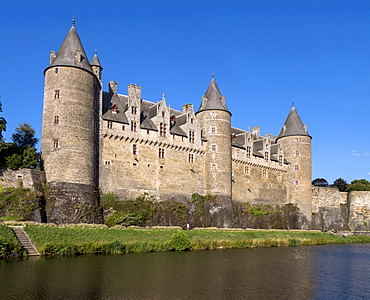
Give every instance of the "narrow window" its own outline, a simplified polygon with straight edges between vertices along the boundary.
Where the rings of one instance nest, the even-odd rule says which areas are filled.
[[[250,173],[250,168],[246,166],[244,169],[244,173],[247,175],[251,174]]]
[[[212,152],[216,152],[217,150],[217,145],[216,144],[212,144],[211,146],[211,150]]]
[[[113,122],[112,121],[108,121],[107,123],[107,127],[108,129],[112,129],[112,126]]]
[[[299,181],[295,181],[294,183],[295,185],[299,185]]]
[[[217,127],[213,126],[211,128],[211,133],[214,134],[216,133],[216,128]]]
[[[60,93],[59,89],[57,90],[55,90],[54,99],[59,99]]]
[[[279,173],[277,176],[277,180],[280,182],[282,179],[282,175]]]
[[[165,137],[166,137],[166,123],[160,123],[160,136]]]
[[[189,131],[189,142],[191,143],[195,143],[195,132],[193,131]]]
[[[194,154],[189,154],[188,157],[188,162],[190,163],[194,163]]]
[[[55,68],[55,73],[58,74],[59,72],[59,68]]]
[[[131,121],[131,130],[132,132],[136,132],[137,130],[137,125],[136,121]]]
[[[53,142],[53,148],[55,149],[59,148],[59,140],[58,139],[54,139]]]
[[[147,130],[147,134],[149,135],[150,134],[150,130]]]
[[[125,129],[125,125],[122,125],[122,131],[126,130]]]
[[[133,155],[137,155],[137,145],[135,144],[133,144]]]
[[[159,158],[164,159],[165,153],[165,149],[161,148],[159,148]]]
[[[295,171],[299,171],[300,167],[299,169],[299,165],[295,165],[294,167]]]
[[[112,163],[108,160],[107,160],[105,161],[104,162],[105,165],[110,165]]]
[[[136,106],[132,106],[132,114],[135,115],[137,114],[137,107]]]
[[[54,124],[59,124],[59,116],[57,115],[55,116],[54,117]]]
[[[282,166],[282,156],[280,154],[279,159],[279,165]]]
[[[251,147],[249,146],[247,146],[246,151],[246,157],[249,158],[251,157]]]
[[[211,164],[211,169],[214,170],[218,169],[217,168],[217,165],[214,163]]]
[[[162,111],[162,117],[165,117],[165,111]]]
[[[295,153],[295,156],[298,156],[296,157],[300,156],[300,151],[298,149]]]
[[[190,122],[191,120],[191,124],[194,124],[194,118],[191,118]]]

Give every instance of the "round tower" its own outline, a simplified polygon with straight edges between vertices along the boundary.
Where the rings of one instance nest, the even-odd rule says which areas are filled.
[[[205,179],[208,194],[215,195],[230,200],[232,199],[232,172],[231,149],[231,127],[230,120],[231,114],[225,104],[225,99],[220,92],[213,76],[206,93],[202,98],[202,102],[196,114],[198,120],[202,129],[202,135],[207,141],[207,147],[205,157]]]
[[[97,171],[98,143],[98,104],[100,89],[99,79],[101,67],[95,65],[95,74],[90,65],[74,25],[73,24],[57,53],[51,51],[50,64],[45,70],[44,98],[42,136],[42,156],[43,166],[48,184],[57,201],[50,211],[48,218],[58,222],[70,222],[75,221],[76,215],[69,215],[68,205],[75,207],[93,206],[97,203],[96,192],[98,177]],[[95,217],[84,211],[85,218],[77,221],[95,221]],[[64,211],[55,207],[65,207]]]
[[[306,125],[304,125],[295,107],[293,105],[280,133],[276,140],[282,147],[285,159],[288,163],[287,181],[287,203],[296,203],[309,222],[312,218],[312,190],[311,186],[312,178],[312,162],[311,141],[312,139],[307,130]],[[304,222],[303,227],[307,227],[308,226],[307,222]]]

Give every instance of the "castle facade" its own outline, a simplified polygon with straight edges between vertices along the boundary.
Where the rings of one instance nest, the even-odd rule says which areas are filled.
[[[254,127],[252,131],[235,128],[231,124],[231,114],[226,105],[226,99],[221,93],[213,76],[197,110],[190,104],[183,105],[181,111],[168,107],[164,94],[160,102],[153,102],[142,99],[140,86],[129,84],[126,95],[118,92],[117,82],[109,81],[109,91],[102,91],[102,66],[96,53],[90,63],[73,23],[58,52],[50,53],[50,65],[44,70],[45,78],[42,135],[42,159],[50,196],[54,201],[48,221],[73,222],[70,216],[78,208],[83,220],[96,223],[98,207],[96,203],[97,193],[113,192],[123,199],[133,198],[145,192],[162,200],[188,200],[193,193],[217,195],[226,204],[234,201],[277,204],[293,203],[297,204],[309,222],[311,215],[312,198],[311,177],[311,138],[296,109],[292,107],[278,136],[260,136],[260,127]]]

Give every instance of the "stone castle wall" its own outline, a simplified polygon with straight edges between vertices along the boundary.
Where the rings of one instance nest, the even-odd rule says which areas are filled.
[[[34,191],[38,191],[42,192],[44,188],[46,181],[44,172],[38,170],[28,169],[22,169],[18,170],[0,170],[0,186],[5,189],[6,188],[16,188],[21,187],[29,189]]]

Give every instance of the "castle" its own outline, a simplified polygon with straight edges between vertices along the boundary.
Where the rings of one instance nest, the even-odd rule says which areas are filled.
[[[311,138],[296,109],[292,107],[278,136],[260,136],[260,127],[254,127],[251,132],[231,126],[231,114],[213,76],[198,109],[194,110],[192,104],[184,104],[181,111],[168,107],[164,94],[161,101],[153,102],[141,99],[141,86],[129,84],[126,96],[118,93],[117,82],[110,81],[108,92],[102,91],[102,66],[96,52],[90,63],[73,23],[57,53],[50,52],[50,64],[44,71],[45,78],[42,135],[42,161],[49,189],[49,197],[55,200],[55,214],[50,213],[49,221],[57,220],[71,222],[67,212],[85,205],[84,217],[87,222],[97,221],[94,212],[96,193],[113,192],[122,199],[133,198],[145,192],[162,200],[188,200],[193,193],[216,195],[227,205],[235,201],[278,204],[293,203],[299,207],[307,220],[311,219],[312,194],[311,181]]]

